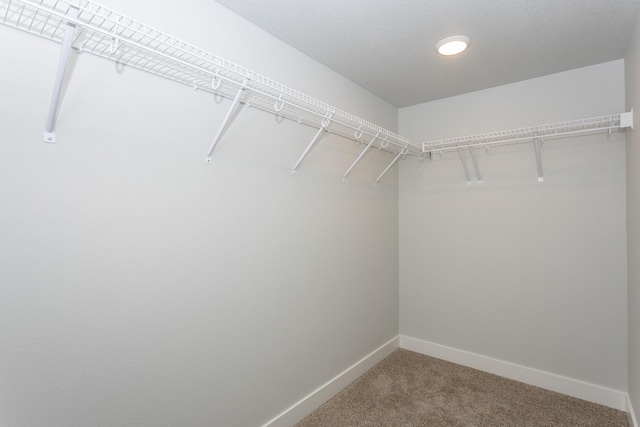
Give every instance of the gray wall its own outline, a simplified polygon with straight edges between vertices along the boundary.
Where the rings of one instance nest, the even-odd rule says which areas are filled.
[[[59,53],[57,44],[0,25],[0,80],[4,82],[0,104],[0,284],[0,425],[36,427],[137,426],[254,426],[264,423],[398,334],[398,181],[395,169],[375,188],[372,183],[393,157],[372,151],[343,185],[341,176],[362,148],[335,136],[325,137],[292,178],[291,168],[317,130],[291,122],[277,123],[274,116],[244,107],[216,150],[212,166],[204,165],[205,152],[231,102],[129,68],[117,73],[115,64],[86,54],[77,56],[59,116],[57,145],[44,144],[41,139]],[[111,0],[109,6],[256,71],[390,129],[396,128],[396,109],[247,23],[210,0],[173,1]]]
[[[625,190],[625,155],[624,134],[603,135],[544,142],[542,152],[545,181],[538,184],[535,156],[532,144],[476,151],[485,184],[468,187],[456,152],[428,161],[406,160],[400,167],[400,334],[623,391],[627,390],[627,336]],[[401,109],[399,115],[399,133],[416,140],[437,139],[624,112],[624,64],[621,60]]]
[[[636,118],[636,130],[627,132],[627,235],[628,257],[628,293],[629,333],[628,337],[629,355],[629,395],[635,411],[640,411],[640,330],[638,326],[640,322],[640,184],[640,172],[638,166],[640,162],[640,134],[638,134],[638,122]],[[637,113],[640,109],[640,40],[640,25],[637,24],[630,42],[625,60],[626,74],[626,103],[628,108],[634,108]]]
[[[627,390],[627,242],[629,262],[629,389],[635,408],[640,407],[640,338],[634,329],[639,311],[639,192],[635,133],[628,133],[626,190],[623,134],[546,142],[543,147],[544,184],[537,183],[533,147],[525,145],[478,151],[485,185],[467,187],[459,160],[450,154],[431,161],[406,160],[376,188],[371,183],[392,158],[373,150],[343,185],[339,178],[362,148],[333,136],[325,137],[292,178],[290,169],[316,131],[290,122],[277,123],[274,117],[245,107],[217,148],[212,166],[203,165],[204,154],[230,103],[129,68],[117,73],[114,64],[88,55],[76,56],[59,118],[57,145],[40,142],[60,47],[54,43],[0,26],[3,90],[0,105],[0,284],[0,423],[30,427],[133,425],[246,426],[263,424],[400,332],[406,335],[620,390]],[[399,111],[400,133],[417,140],[450,137],[624,111],[624,66],[622,60],[407,108]],[[397,110],[209,0],[187,0],[175,11],[172,1],[111,0],[109,6],[274,79],[386,127],[396,129]],[[637,102],[640,35],[636,32],[626,62],[628,107]],[[625,194],[630,228],[625,235]]]

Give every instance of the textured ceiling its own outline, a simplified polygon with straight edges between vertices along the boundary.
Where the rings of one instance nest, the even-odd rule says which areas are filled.
[[[275,36],[396,106],[402,107],[571,69],[623,58],[627,42],[638,15],[640,0],[321,0],[216,0],[221,4]],[[472,40],[469,50],[457,57],[441,57],[435,50],[435,44],[442,38],[459,34],[468,35]]]

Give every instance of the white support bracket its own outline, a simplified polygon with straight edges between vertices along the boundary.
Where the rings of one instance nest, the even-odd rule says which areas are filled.
[[[400,158],[408,153],[408,149],[405,147],[398,153],[392,161],[379,176],[375,181],[375,185],[379,184],[378,183],[382,178],[391,168]]]
[[[474,148],[474,147],[470,146],[469,149],[472,159],[476,173],[477,181],[478,179],[478,185],[482,185],[483,183],[482,177],[480,172],[478,163]]]
[[[246,86],[249,80],[250,79],[246,78],[240,88],[234,99],[230,108],[219,129],[217,134],[213,140],[209,148],[205,161],[206,164],[211,164],[212,162],[211,156],[217,144],[230,125],[232,119],[240,104],[240,102],[246,90]]]
[[[316,134],[303,153],[295,164],[292,170],[292,175],[296,175],[298,167],[319,139],[322,134],[326,129],[329,126],[333,113],[328,113],[322,121],[320,128]]]
[[[633,109],[632,107],[631,111],[622,113],[620,115],[620,127],[623,128],[629,128],[634,129],[633,122]]]
[[[471,186],[471,179],[469,171],[461,148],[458,148],[457,151],[462,164],[464,170],[467,183],[468,186]]]
[[[534,146],[536,155],[538,174],[538,182],[542,183],[544,180],[541,161],[541,142],[540,138],[536,136],[534,140]]]
[[[343,176],[343,177],[342,181],[345,182],[347,177],[351,172],[354,167],[355,167],[368,151],[379,136],[381,132],[378,132],[372,139],[349,168],[348,169]]]
[[[59,63],[48,115],[43,136],[44,142],[51,143],[56,143],[56,138],[55,129],[64,80],[70,56],[71,49],[75,33],[76,25],[71,22],[67,22],[63,39]],[[79,14],[79,6],[70,5],[68,14],[71,19],[76,19]]]

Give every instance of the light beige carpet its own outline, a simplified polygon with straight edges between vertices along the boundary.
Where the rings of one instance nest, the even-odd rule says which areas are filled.
[[[400,426],[405,427],[554,427],[559,426],[602,427],[627,427],[626,413],[620,411],[444,361],[401,349],[396,351],[341,392],[296,425],[298,427]]]

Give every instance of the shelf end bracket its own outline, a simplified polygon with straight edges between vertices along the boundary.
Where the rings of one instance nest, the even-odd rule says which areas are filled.
[[[55,129],[65,75],[68,65],[76,27],[75,23],[67,22],[65,30],[57,72],[48,116],[46,122],[43,137],[44,142],[49,143],[56,143],[56,137]],[[79,7],[76,5],[71,5],[68,14],[72,19],[76,19],[79,14]]]
[[[630,112],[627,112],[620,114],[620,127],[623,128],[630,128],[633,130],[634,126],[633,125],[633,107]]]

